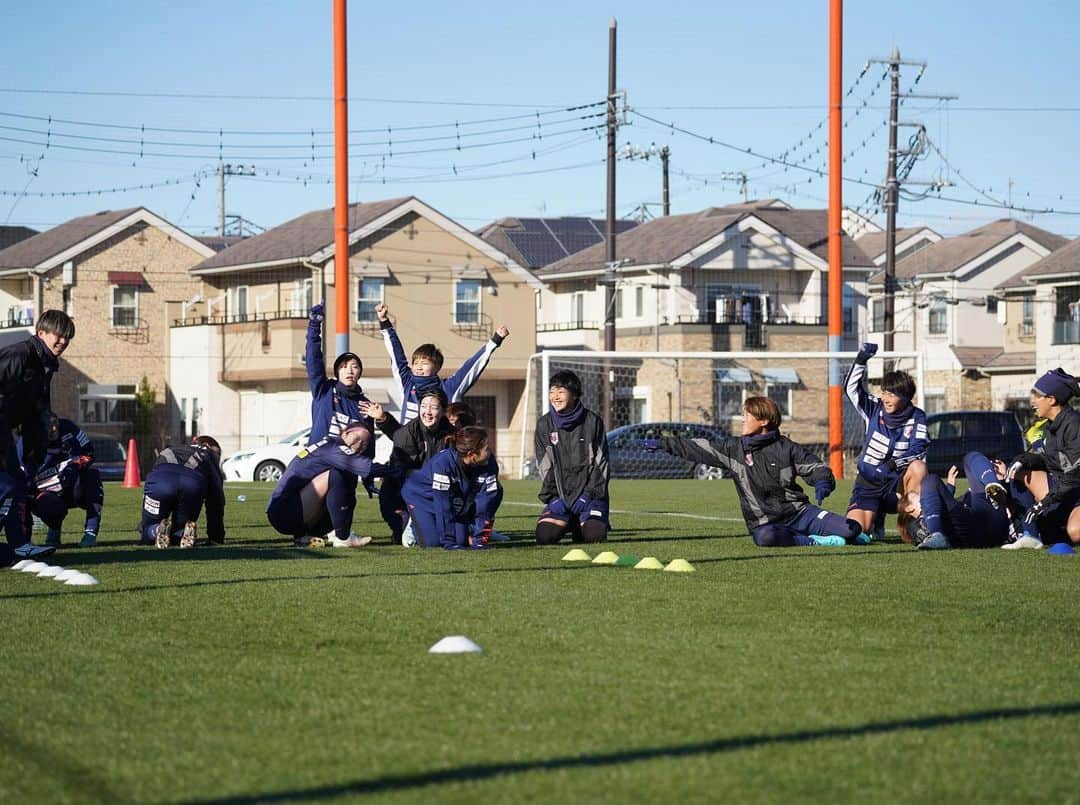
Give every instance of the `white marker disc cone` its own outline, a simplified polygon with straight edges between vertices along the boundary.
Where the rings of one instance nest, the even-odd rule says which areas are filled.
[[[91,575],[86,573],[79,573],[79,574],[70,578],[64,582],[66,585],[75,586],[89,586],[99,584],[99,581]]]
[[[53,577],[55,581],[65,582],[71,578],[79,575],[83,572],[73,568],[67,568]]]
[[[46,567],[46,563],[38,561],[32,561],[21,568],[21,572],[35,574],[45,567]]]
[[[10,569],[14,571],[21,571],[24,567],[32,562],[32,560],[27,559],[23,559],[12,565]]]
[[[47,578],[52,578],[64,571],[64,568],[60,566],[55,566],[47,565],[37,573],[38,577]]]
[[[469,653],[483,652],[480,646],[465,636],[462,635],[446,636],[440,640],[429,649],[429,653],[442,654]]]

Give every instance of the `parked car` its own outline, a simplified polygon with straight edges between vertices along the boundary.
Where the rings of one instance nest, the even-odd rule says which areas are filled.
[[[927,418],[928,436],[932,440],[925,456],[929,472],[942,476],[946,474],[950,466],[955,465],[962,470],[964,454],[971,451],[978,451],[992,459],[999,458],[1006,462],[1026,449],[1022,430],[1014,414],[1007,411],[952,411],[930,414]]]
[[[276,443],[253,449],[246,449],[230,454],[222,459],[222,469],[226,481],[259,481],[275,483],[280,479],[288,464],[301,448],[307,445],[310,432],[309,427],[288,436]],[[381,432],[376,432],[376,462],[387,462],[393,447],[392,440]]]
[[[95,459],[93,465],[98,471],[103,481],[122,481],[125,473],[127,454],[126,448],[122,442],[114,436],[98,433],[86,433],[93,447]]]
[[[608,433],[609,461],[611,478],[695,478],[701,480],[721,478],[725,476],[720,468],[690,462],[663,451],[650,452],[643,449],[640,444],[642,439],[670,436],[716,440],[729,436],[727,431],[719,427],[703,424],[658,422],[654,423],[641,423],[619,427]]]

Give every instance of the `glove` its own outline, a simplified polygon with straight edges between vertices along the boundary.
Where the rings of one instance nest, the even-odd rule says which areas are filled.
[[[660,440],[655,438],[646,438],[640,440],[640,444],[641,448],[649,452],[654,452],[660,450],[661,448]]]
[[[897,463],[895,459],[891,458],[882,463],[884,467],[891,472],[896,472],[897,468]]]
[[[1034,463],[1031,456],[1027,453],[1023,453],[1014,458],[1006,470],[1005,480],[1012,482],[1016,475],[1025,470],[1031,469]]]
[[[62,486],[66,487],[73,486],[77,478],[77,467],[72,464],[69,464],[60,471],[59,476]]]
[[[561,498],[557,497],[546,504],[546,512],[551,515],[560,518],[565,518],[569,513],[564,502]]]
[[[871,342],[865,342],[862,345],[855,359],[855,363],[865,365],[871,357],[872,357],[878,352],[878,345]]]
[[[1047,496],[1030,507],[1024,517],[1024,524],[1031,525],[1040,517],[1056,507],[1056,502],[1052,500]]]
[[[816,503],[820,506],[824,499],[828,497],[835,489],[836,485],[835,481],[826,479],[813,483]]]
[[[591,503],[591,499],[583,495],[581,495],[575,500],[571,506],[571,511],[575,514],[580,515],[589,510]]]
[[[309,313],[309,321],[312,323],[320,323],[324,320],[325,308],[324,304],[320,302],[312,306],[312,307]]]

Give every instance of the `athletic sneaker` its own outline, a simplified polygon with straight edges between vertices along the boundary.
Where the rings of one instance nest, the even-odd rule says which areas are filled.
[[[49,528],[46,535],[45,545],[49,546],[58,547],[61,545],[61,532],[59,529]]]
[[[413,523],[411,518],[402,531],[402,535],[401,543],[403,547],[411,547],[415,546],[417,542],[413,527]]]
[[[916,547],[921,550],[940,550],[949,549],[952,547],[947,537],[942,532],[933,532],[930,536],[919,543]]]
[[[52,554],[56,550],[55,546],[39,546],[29,542],[27,542],[13,549],[13,553],[20,559],[35,559]]]
[[[1008,504],[1009,496],[1008,492],[1002,484],[997,482],[992,482],[986,485],[985,490],[985,495],[994,508],[998,509]]]
[[[303,548],[322,548],[326,546],[326,541],[323,537],[317,536],[305,536],[294,539],[294,547]]]
[[[809,538],[812,544],[816,546],[831,547],[839,547],[846,546],[847,541],[844,537],[837,535],[810,535]]]
[[[171,516],[166,516],[163,520],[159,522],[155,530],[155,545],[160,551],[168,548],[170,544],[172,524]]]
[[[879,542],[884,541],[886,534],[884,523],[876,525],[872,530],[871,535],[872,539]]]
[[[1031,535],[1025,534],[1014,541],[1000,546],[1004,549],[1014,550],[1021,549],[1040,549],[1045,546],[1039,539]]]
[[[918,517],[911,521],[908,527],[908,531],[912,544],[917,548],[921,547],[923,543],[933,536],[922,517]]]
[[[858,545],[868,545],[873,542],[873,538],[871,534],[864,532],[862,532],[853,538],[852,539],[852,543]]]
[[[180,540],[180,548],[185,549],[190,549],[195,547],[197,539],[197,523],[194,521],[188,521],[185,524],[183,533]]]
[[[80,542],[80,547],[85,548],[93,547],[96,543],[97,539],[97,533],[91,530],[85,530],[82,538]]]
[[[371,543],[373,538],[369,536],[361,536],[351,532],[350,535],[346,540],[341,540],[331,533],[328,537],[328,541],[330,545],[336,548],[356,548],[365,546]]]

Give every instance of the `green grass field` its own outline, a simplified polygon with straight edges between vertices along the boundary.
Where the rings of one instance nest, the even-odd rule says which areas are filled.
[[[299,551],[265,525],[266,485],[228,485],[227,547],[165,552],[133,545],[140,492],[109,487],[102,540],[94,550],[62,549],[50,562],[93,572],[101,586],[73,588],[18,572],[0,571],[0,628],[5,686],[0,727],[0,802],[259,802],[349,799],[470,802],[1080,801],[1080,695],[1074,671],[1080,659],[1080,558],[995,550],[919,553],[895,541],[861,548],[761,550],[746,536],[730,482],[614,482],[611,551],[692,561],[697,573],[679,574],[561,562],[568,545],[537,549],[528,538],[537,513],[536,483],[511,481],[497,527],[518,540],[481,552],[401,549],[382,543],[356,550]],[[483,646],[483,654],[429,655],[440,636],[465,634]],[[375,504],[362,500],[355,530],[383,535]],[[72,513],[64,538],[77,541],[82,512]],[[830,502],[841,508],[850,487],[842,484]]]

